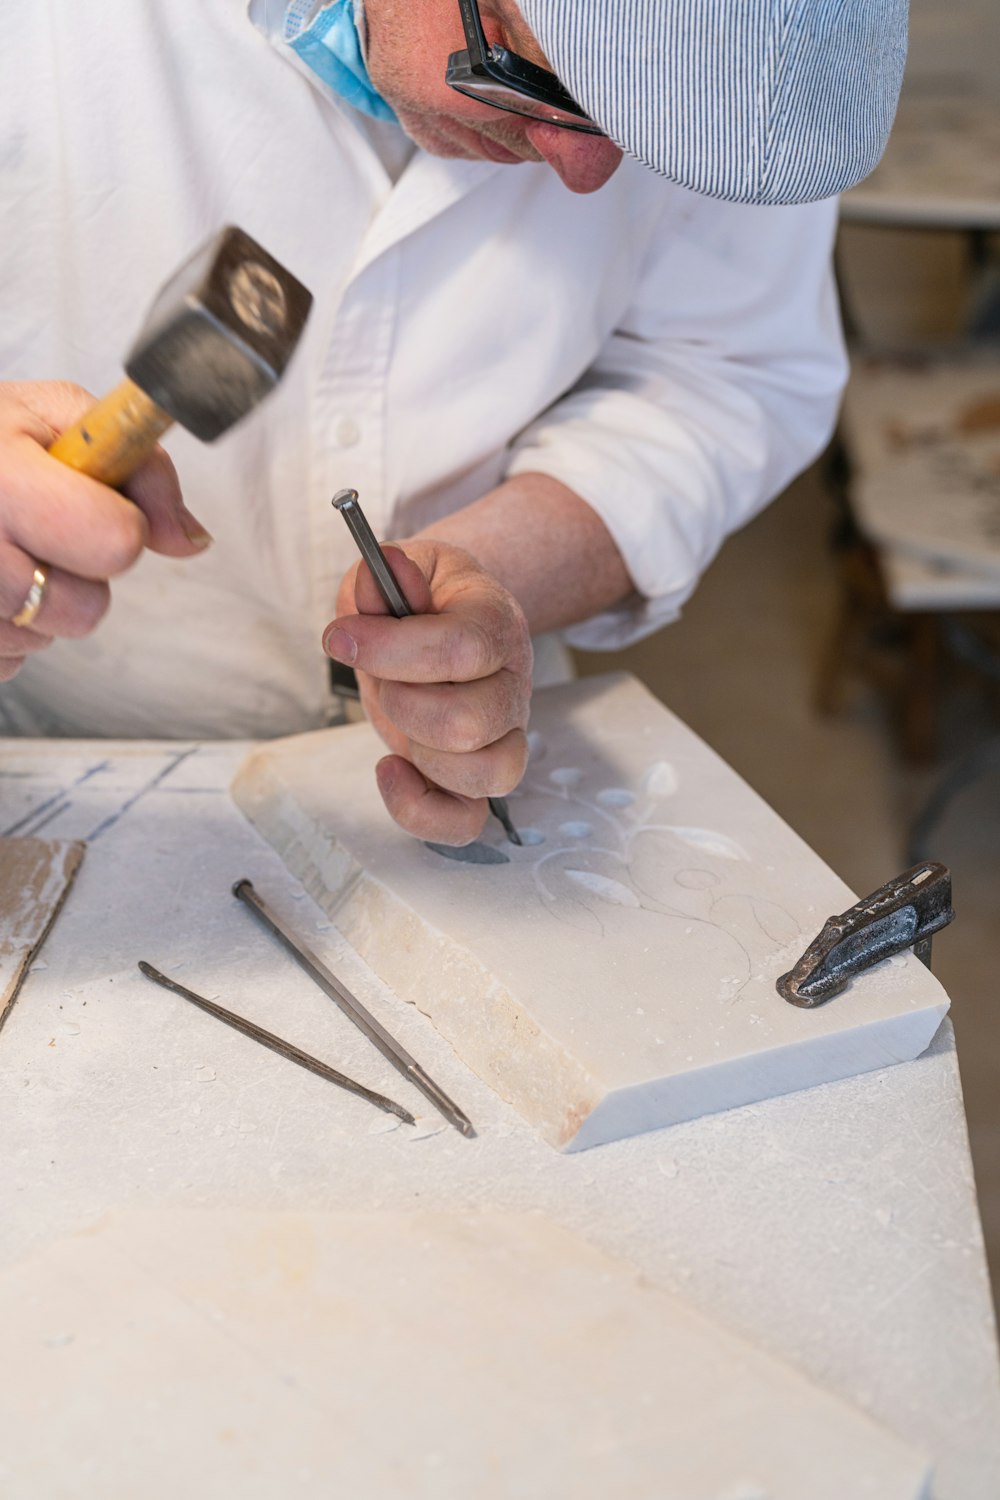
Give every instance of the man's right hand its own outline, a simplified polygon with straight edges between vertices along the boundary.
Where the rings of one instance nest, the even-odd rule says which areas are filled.
[[[94,398],[81,387],[61,382],[0,383],[0,682],[14,677],[27,655],[46,647],[54,637],[82,637],[99,623],[110,603],[109,580],[126,571],[146,548],[178,559],[195,555],[209,545],[211,538],[184,506],[173,463],[159,447],[131,476],[122,494],[60,463],[45,450],[94,404]],[[30,625],[16,626],[10,622],[27,600],[37,565],[44,567],[47,578],[40,609]]]

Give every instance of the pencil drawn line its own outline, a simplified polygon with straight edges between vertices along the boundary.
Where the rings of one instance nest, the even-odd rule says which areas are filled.
[[[34,827],[42,827],[63,811],[72,805],[71,793],[94,776],[107,769],[111,762],[104,760],[97,764],[89,767],[67,786],[62,787],[40,804],[31,809],[20,819],[3,830],[4,836],[9,836],[20,832],[37,819],[42,819]]]
[[[102,821],[87,837],[87,842],[93,842],[112,827],[133,807],[143,798],[158,787],[165,780],[185,761],[198,752],[199,746],[192,746],[180,752],[164,767],[120,806],[117,810]]]

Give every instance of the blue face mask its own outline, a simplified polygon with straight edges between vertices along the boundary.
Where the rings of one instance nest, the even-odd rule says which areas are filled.
[[[284,24],[284,39],[298,55],[327,86],[356,109],[376,119],[395,121],[394,112],[372,85],[368,72],[355,15],[357,0],[333,0],[318,10],[310,23],[304,19],[313,6],[301,0],[294,0],[288,7]]]

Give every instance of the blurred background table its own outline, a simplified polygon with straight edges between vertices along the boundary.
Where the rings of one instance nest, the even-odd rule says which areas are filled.
[[[1000,299],[1000,90],[978,91],[971,79],[929,75],[908,84],[885,156],[873,175],[842,199],[840,283],[851,352],[851,374],[832,467],[838,504],[837,545],[840,598],[817,686],[818,707],[831,714],[842,701],[845,678],[857,674],[874,682],[887,701],[899,753],[909,764],[932,764],[940,755],[942,723],[954,685],[974,679],[992,701],[1000,684]],[[916,323],[910,335],[886,329],[878,307],[865,306],[844,243],[859,230],[878,232],[878,250],[868,235],[867,252],[878,256],[888,278],[907,231],[950,236],[961,247],[960,292],[952,287],[954,327],[935,339]],[[972,766],[994,764],[978,745],[960,766],[952,766],[909,832],[909,854],[924,857],[946,784],[951,794],[970,783]]]

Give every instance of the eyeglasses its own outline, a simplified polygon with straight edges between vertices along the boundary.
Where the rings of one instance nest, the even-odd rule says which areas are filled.
[[[506,111],[574,131],[597,135],[604,133],[587,115],[563,87],[555,75],[505,48],[487,42],[476,0],[458,0],[468,49],[449,56],[445,78],[448,85],[464,95]]]

